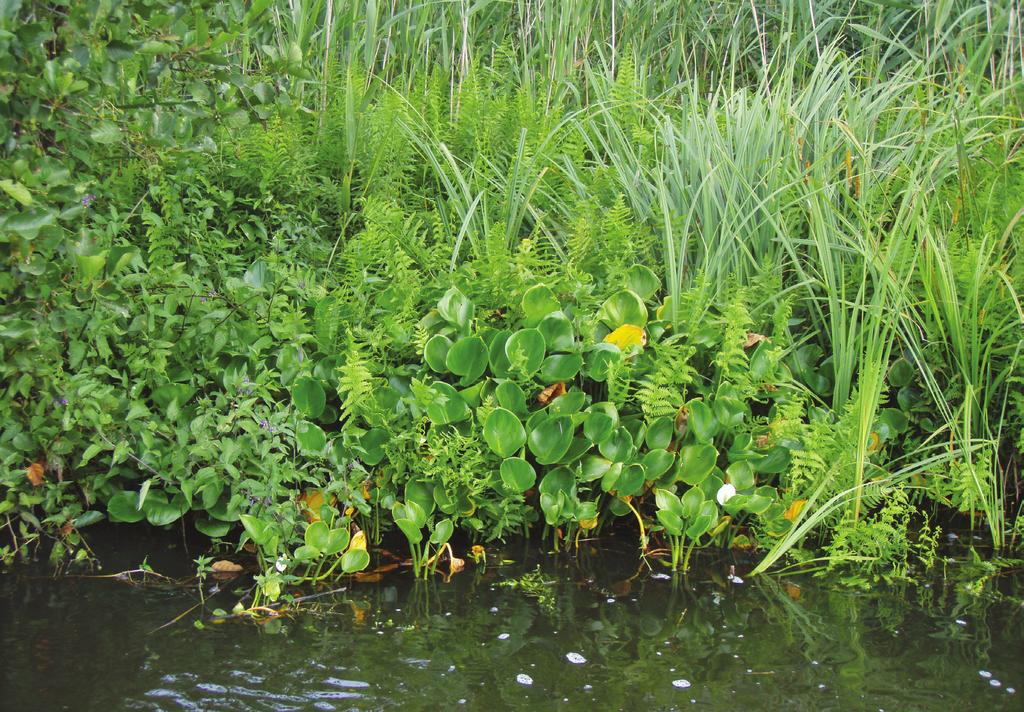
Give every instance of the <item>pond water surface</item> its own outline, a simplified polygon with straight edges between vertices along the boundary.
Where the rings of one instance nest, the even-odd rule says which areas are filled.
[[[627,544],[602,544],[602,554],[585,545],[578,556],[536,554],[536,544],[489,551],[487,568],[470,563],[449,581],[414,582],[402,569],[371,581],[347,582],[347,590],[312,601],[306,610],[261,626],[245,621],[210,624],[210,612],[218,606],[230,609],[237,597],[228,589],[170,626],[159,628],[197,603],[196,587],[131,586],[115,578],[49,577],[41,570],[18,567],[0,574],[0,708],[7,710],[220,710],[475,709],[658,710],[704,708],[727,710],[1024,710],[1024,616],[1014,575],[996,576],[968,591],[964,574],[920,584],[850,591],[814,577],[749,577],[737,566],[742,582],[727,579],[729,561],[701,561],[687,578],[669,578],[641,563]],[[137,566],[143,551],[164,550],[148,563],[169,575],[185,575],[190,557],[140,536],[104,556],[104,575]],[[242,577],[226,589],[244,586]]]

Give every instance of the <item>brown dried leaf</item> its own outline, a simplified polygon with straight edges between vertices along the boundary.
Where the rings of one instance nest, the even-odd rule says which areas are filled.
[[[769,337],[755,332],[747,332],[746,339],[743,345],[743,349],[749,349],[761,342],[766,341]]]
[[[566,387],[564,382],[559,382],[544,388],[537,397],[537,403],[543,406],[566,393]]]
[[[243,571],[243,567],[236,563],[226,560],[218,560],[212,564],[211,569],[214,573],[239,573]]]
[[[34,488],[42,485],[44,481],[44,464],[37,462],[28,466],[26,470],[26,476]]]

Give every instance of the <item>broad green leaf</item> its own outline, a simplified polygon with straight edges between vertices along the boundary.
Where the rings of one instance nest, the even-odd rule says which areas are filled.
[[[695,444],[685,446],[679,450],[678,477],[684,482],[691,485],[699,484],[711,473],[715,466],[717,460],[718,452],[713,446],[706,444]]]
[[[454,531],[454,525],[450,519],[445,518],[436,523],[430,537],[430,542],[435,545],[439,546],[445,544],[451,537]]]
[[[505,354],[511,364],[510,368],[514,369],[523,376],[532,376],[540,368],[544,358],[546,346],[544,338],[540,331],[534,328],[520,329],[511,335],[505,345]]]
[[[304,535],[304,540],[305,544],[322,552],[328,548],[330,533],[330,529],[324,521],[318,520],[308,525]]]
[[[524,315],[524,323],[529,327],[536,326],[547,315],[560,310],[560,305],[552,290],[543,285],[536,285],[525,292],[522,302],[522,308]]]
[[[609,329],[613,330],[625,324],[629,324],[639,327],[644,327],[649,319],[647,309],[641,297],[633,291],[626,289],[618,292],[605,301],[598,313],[598,319],[606,325]]]
[[[303,377],[296,380],[291,389],[292,398],[295,405],[302,414],[310,418],[316,419],[323,413],[326,403],[326,395],[323,387],[317,379],[307,377]]]
[[[535,485],[536,479],[536,473],[532,465],[524,459],[516,457],[506,458],[500,465],[500,474],[502,481],[508,489],[521,494]]]
[[[90,133],[90,138],[97,143],[107,145],[119,142],[122,137],[120,128],[112,122],[108,121],[101,121]]]
[[[489,446],[499,457],[506,458],[510,457],[526,443],[526,432],[518,417],[510,411],[503,408],[496,408],[488,415],[484,425],[484,437]]]
[[[108,515],[112,521],[130,523],[138,522],[145,518],[145,513],[139,510],[136,506],[138,499],[138,494],[130,491],[120,491],[111,497],[107,502],[107,507]]]
[[[461,385],[466,386],[474,382],[482,375],[488,364],[488,351],[484,342],[479,336],[468,336],[460,339],[453,344],[446,355],[445,366],[453,373],[461,377]]]
[[[649,449],[665,449],[669,447],[674,433],[674,422],[672,418],[666,417],[662,417],[649,424],[647,430],[645,437],[645,441]]]
[[[701,400],[692,400],[687,404],[688,418],[688,429],[699,443],[710,443],[717,434],[720,427],[711,408]]]
[[[541,364],[539,377],[542,382],[549,384],[573,380],[583,366],[583,358],[578,354],[556,354],[547,357]]]
[[[327,440],[325,432],[316,424],[306,421],[300,421],[295,429],[296,438],[301,450],[310,454],[320,454],[326,446]]]
[[[368,552],[364,549],[351,549],[342,556],[341,566],[344,573],[349,574],[353,574],[366,568],[370,561]]]
[[[541,421],[528,435],[529,448],[536,458],[538,463],[544,465],[553,464],[559,461],[567,452],[572,443],[573,433],[572,419],[568,416],[550,416]]]
[[[647,267],[642,265],[635,265],[627,270],[626,279],[627,287],[643,299],[649,299],[661,288],[661,282],[655,273]]]
[[[452,346],[452,341],[445,336],[438,334],[430,338],[427,342],[424,348],[424,360],[431,369],[439,373],[447,373],[448,369],[446,363],[447,356]]]
[[[567,352],[573,349],[574,343],[574,331],[571,323],[564,313],[557,311],[546,316],[541,320],[537,327],[545,339],[547,352]]]
[[[33,201],[31,193],[24,185],[19,182],[13,181],[9,179],[0,180],[0,188],[12,198],[22,205],[27,206],[31,205]]]
[[[516,414],[525,414],[527,410],[526,394],[519,385],[511,381],[506,381],[499,384],[495,390],[495,395],[500,406]]]

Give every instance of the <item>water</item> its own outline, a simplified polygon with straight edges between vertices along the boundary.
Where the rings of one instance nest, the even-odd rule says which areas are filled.
[[[470,564],[451,580],[415,584],[401,571],[349,586],[348,591],[318,600],[315,609],[263,625],[237,621],[196,629],[199,608],[169,627],[155,630],[195,604],[195,589],[131,586],[110,578],[51,578],[24,568],[0,575],[0,708],[12,710],[196,710],[499,709],[662,710],[700,707],[727,710],[1014,710],[1024,708],[1024,607],[1011,594],[1019,582],[1007,574],[976,585],[978,593],[965,592],[965,576],[924,585],[851,591],[814,578],[743,578],[742,585],[728,580],[728,561],[706,561],[686,581],[653,576],[622,543],[601,554],[584,549],[579,557],[534,555],[527,546],[489,553],[491,565],[485,569]],[[105,557],[105,573],[133,567],[146,549],[164,552],[149,562],[158,570],[181,576],[189,557],[158,542],[133,539]],[[207,606],[230,608],[236,598],[227,591]],[[508,585],[527,573],[525,583]],[[493,565],[501,557],[515,563]]]

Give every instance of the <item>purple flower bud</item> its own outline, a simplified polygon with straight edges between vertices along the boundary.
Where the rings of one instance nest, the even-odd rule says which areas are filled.
[[[96,195],[92,193],[86,193],[81,199],[81,203],[85,208],[89,208],[96,198]]]

